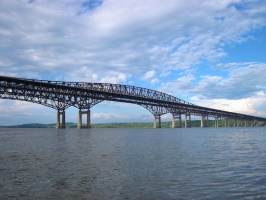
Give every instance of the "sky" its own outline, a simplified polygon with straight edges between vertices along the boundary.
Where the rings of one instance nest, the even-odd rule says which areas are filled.
[[[260,0],[144,0],[59,0],[55,1],[45,0],[5,0],[1,2],[0,13],[0,75],[23,78],[65,81],[112,83],[132,85],[156,90],[167,93],[184,100],[201,106],[262,117],[266,117],[266,0]],[[8,125],[30,123],[56,123],[56,110],[37,104],[26,102],[0,99],[0,125]],[[153,115],[138,105],[104,101],[91,108],[92,118],[91,123],[122,122],[153,121]],[[66,121],[77,123],[78,109],[72,107],[66,110]],[[162,117],[163,122],[171,119],[171,115],[167,114]]]

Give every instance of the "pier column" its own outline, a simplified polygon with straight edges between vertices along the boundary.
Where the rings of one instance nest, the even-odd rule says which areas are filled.
[[[57,110],[56,124],[56,128],[59,129],[64,129],[66,128],[65,123],[65,110]]]
[[[203,115],[201,117],[201,128],[206,127],[206,117],[207,116]]]
[[[215,120],[215,125],[216,123],[215,127],[219,127],[220,126],[219,121],[219,116],[217,116]]]
[[[225,124],[224,122],[225,127],[227,127],[227,120],[226,122],[227,118],[224,118],[224,120]]]
[[[170,127],[175,128],[175,117],[176,116],[172,115],[172,126]]]
[[[225,127],[229,127],[229,122],[227,117],[223,120],[225,120]]]
[[[172,117],[172,128],[176,128],[175,123],[177,118],[179,120],[178,123],[178,128],[181,128],[182,126],[182,118],[181,114],[177,115],[177,116],[173,114]]]
[[[202,114],[201,119],[201,127],[204,127],[204,118]]]
[[[231,127],[231,120],[232,119],[228,118],[228,122],[227,127]]]
[[[179,128],[182,128],[182,117],[180,113],[178,119],[179,117]]]
[[[237,127],[240,127],[240,120],[238,118],[237,123]]]
[[[191,128],[191,115],[190,114],[186,114],[185,117],[185,128]],[[189,117],[188,119],[186,118]]]
[[[80,108],[78,114],[78,127],[76,128],[82,129],[86,129],[91,128],[90,119],[90,111],[89,109],[84,111],[83,112]],[[82,116],[83,114],[87,115],[87,124],[84,124],[83,126],[82,121]]]
[[[255,120],[252,121],[252,126],[256,126],[257,121]]]
[[[154,116],[154,128],[161,128],[161,116],[160,115],[158,116]],[[158,127],[157,124],[157,118],[158,120]]]

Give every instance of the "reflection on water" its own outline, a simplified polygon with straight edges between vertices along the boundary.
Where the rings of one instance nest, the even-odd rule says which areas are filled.
[[[144,199],[245,199],[266,198],[266,128],[251,128],[207,128],[201,129],[197,128],[187,129],[94,129],[86,130],[68,129],[64,130],[48,129],[0,129],[0,199]]]

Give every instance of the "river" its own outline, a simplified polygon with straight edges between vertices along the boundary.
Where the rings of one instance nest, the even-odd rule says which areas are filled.
[[[54,129],[0,129],[0,199],[165,199],[169,200],[174,199],[266,199],[266,127],[261,127],[233,128],[147,129],[91,129],[87,130],[71,129],[60,130]]]

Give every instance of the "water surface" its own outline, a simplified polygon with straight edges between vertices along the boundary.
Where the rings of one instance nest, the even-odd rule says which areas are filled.
[[[0,129],[0,199],[266,199],[266,128],[252,127],[248,128],[206,128],[176,129],[91,129],[87,130],[69,129],[62,130],[50,129]]]

